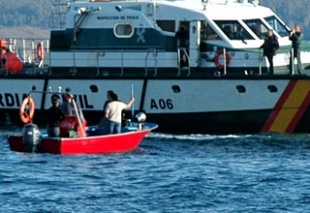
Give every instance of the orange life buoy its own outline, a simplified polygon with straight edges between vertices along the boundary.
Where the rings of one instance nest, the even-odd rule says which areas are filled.
[[[39,60],[43,60],[44,58],[44,49],[41,42],[40,41],[37,45],[37,59]]]
[[[30,96],[24,99],[20,108],[20,117],[22,121],[22,122],[27,123],[31,123],[34,115],[35,107],[35,103],[33,99]]]
[[[223,69],[224,68],[224,64],[222,64],[220,63],[220,59],[221,55],[224,55],[224,51],[225,50],[222,49],[218,50],[215,56],[214,61],[215,65],[220,69]],[[227,67],[230,63],[231,57],[227,51],[226,51],[225,55],[226,59],[226,65]]]

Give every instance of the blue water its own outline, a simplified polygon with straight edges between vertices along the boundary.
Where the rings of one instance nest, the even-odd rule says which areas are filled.
[[[10,151],[6,138],[7,134],[16,133],[21,129],[3,128],[0,132],[0,212],[10,213],[15,212],[40,213],[44,212],[59,213],[69,213],[74,212],[83,213],[104,212],[123,213],[150,212],[159,213],[182,212],[188,213],[205,212],[232,212],[241,213],[258,212],[301,213],[310,212],[310,135],[283,135],[279,134],[251,135],[230,135],[222,136],[200,135],[189,135],[177,136],[155,133],[148,136],[137,150],[127,154],[65,156],[46,154],[19,153]]]

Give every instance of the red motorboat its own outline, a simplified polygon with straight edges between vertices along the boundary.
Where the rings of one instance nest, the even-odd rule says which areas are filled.
[[[71,138],[65,137],[48,137],[47,134],[41,134],[35,125],[29,125],[24,127],[23,135],[12,135],[8,136],[9,146],[12,151],[23,152],[36,152],[41,153],[64,154],[101,154],[125,152],[131,151],[137,148],[140,144],[145,136],[158,126],[152,123],[146,123],[140,124],[136,123],[133,125],[122,128],[122,133],[110,135],[94,135],[98,127],[87,127],[87,135],[84,137]]]
[[[139,111],[135,116],[136,122],[126,122],[127,124],[122,127],[121,132],[122,133],[105,135],[101,134],[98,126],[86,127],[86,123],[82,111],[78,109],[74,100],[73,101],[76,116],[66,116],[65,120],[62,123],[60,130],[60,137],[48,137],[47,133],[40,132],[40,131],[37,125],[32,123],[32,119],[34,112],[35,105],[30,95],[23,101],[20,112],[21,119],[25,124],[22,134],[8,136],[8,140],[11,151],[24,152],[33,152],[59,154],[97,154],[112,153],[127,152],[136,149],[140,144],[146,135],[159,126],[153,123],[145,123],[146,115]],[[73,134],[69,133],[73,130]],[[29,112],[24,113],[25,110]]]

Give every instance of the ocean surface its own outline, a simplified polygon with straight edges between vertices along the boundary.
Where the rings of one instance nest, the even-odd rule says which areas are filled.
[[[7,141],[7,134],[17,133],[22,130],[13,126],[0,128],[0,212],[7,213],[17,213],[21,212],[34,213],[96,213],[100,212],[127,213],[145,212],[164,213],[178,212],[191,213],[201,212],[248,213],[277,213],[310,212],[310,134],[286,135],[281,134],[235,135],[216,136],[212,135],[173,135],[153,133],[148,136],[137,150],[129,153],[105,155],[84,155],[64,156],[48,154],[19,153],[10,151]]]

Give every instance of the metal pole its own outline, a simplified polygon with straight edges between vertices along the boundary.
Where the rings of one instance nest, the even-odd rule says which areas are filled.
[[[25,39],[22,39],[22,44],[23,58],[23,59],[24,64],[27,60],[28,62],[28,59],[26,53],[26,43]]]
[[[294,48],[292,48],[291,51],[291,60],[290,58],[291,62],[291,74],[294,75],[294,67],[295,69],[294,60],[294,54],[293,56],[294,52]]]
[[[259,75],[262,75],[262,62],[263,58],[261,54],[261,49],[259,49],[259,54],[258,52],[259,56],[258,58],[259,62]]]
[[[132,120],[132,124],[134,121],[134,107],[135,109],[134,104],[133,102],[131,108]],[[131,98],[134,98],[134,87],[132,83],[131,88]]]
[[[82,137],[85,137],[85,131],[83,126],[82,125],[81,116],[80,118],[79,112],[77,108],[76,102],[75,101],[73,97],[72,102],[74,107],[75,113],[76,111],[76,115],[78,122],[78,123],[82,131]]]
[[[227,73],[226,60],[226,48],[224,48],[223,51],[224,63],[223,61],[224,71],[224,75],[228,74]]]

